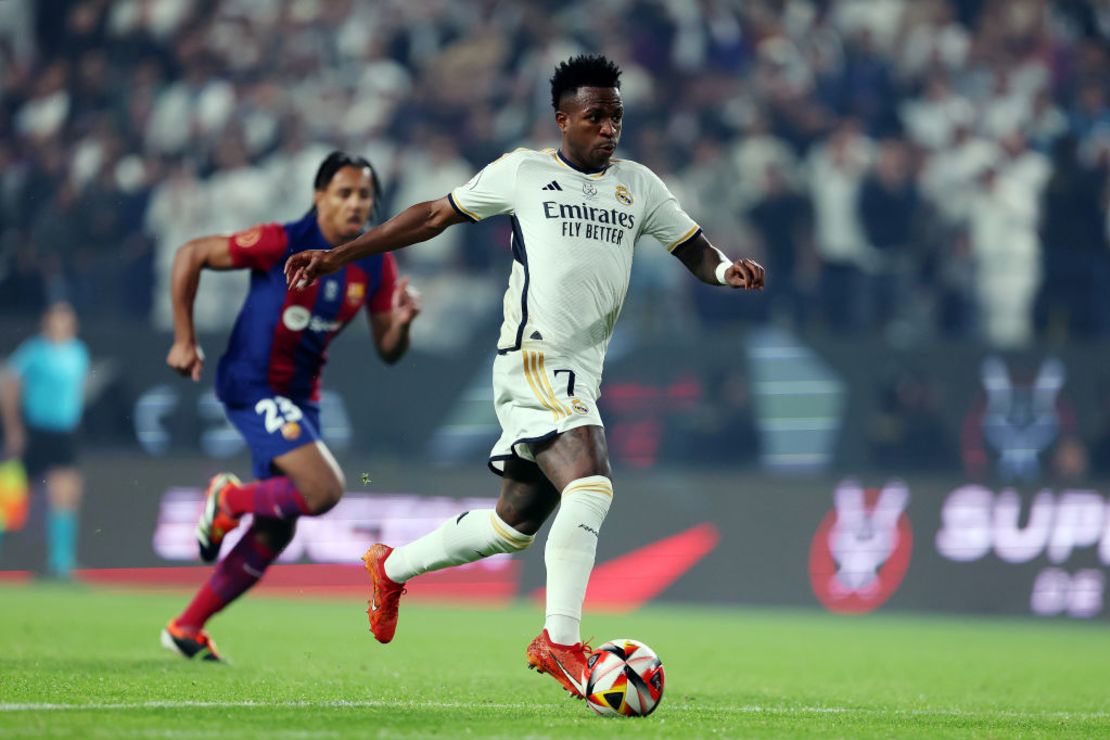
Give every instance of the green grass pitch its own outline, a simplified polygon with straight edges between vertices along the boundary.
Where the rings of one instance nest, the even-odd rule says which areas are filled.
[[[248,598],[212,621],[212,633],[231,666],[189,663],[160,648],[157,637],[164,621],[182,606],[185,596],[37,586],[0,586],[0,736],[163,737],[541,737],[708,736],[965,737],[1110,736],[1110,633],[1103,624],[889,616],[839,618],[819,613],[659,606],[628,615],[587,615],[584,630],[599,642],[618,637],[640,638],[658,651],[667,669],[666,693],[657,713],[646,719],[601,719],[562,692],[552,679],[526,671],[523,650],[538,630],[543,615],[531,604],[493,611],[403,604],[397,639],[389,646],[377,645],[367,631],[363,603]]]

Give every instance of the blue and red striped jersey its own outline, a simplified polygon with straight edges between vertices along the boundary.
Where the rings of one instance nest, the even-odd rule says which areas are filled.
[[[236,321],[229,344],[217,367],[216,396],[228,406],[253,403],[262,397],[277,394],[303,403],[319,400],[320,379],[328,345],[365,304],[371,314],[392,311],[392,298],[398,274],[393,254],[375,255],[350,263],[336,273],[320,278],[313,286],[302,290],[287,290],[283,267],[288,256],[305,250],[331,248],[319,228],[313,211],[300,220],[284,224],[263,224],[230,236],[230,251],[234,266],[251,268],[249,292]]]

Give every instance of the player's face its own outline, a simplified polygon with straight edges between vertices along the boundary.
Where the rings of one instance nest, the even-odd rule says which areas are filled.
[[[566,96],[561,103],[560,110],[556,112],[556,120],[563,134],[564,155],[589,169],[602,169],[608,165],[620,138],[623,120],[623,104],[619,90],[615,88],[580,87],[574,97]]]
[[[331,243],[338,244],[351,240],[365,227],[377,195],[373,190],[372,172],[367,168],[348,166],[338,170],[324,189],[315,191],[314,199],[317,210],[317,220],[324,235]]]

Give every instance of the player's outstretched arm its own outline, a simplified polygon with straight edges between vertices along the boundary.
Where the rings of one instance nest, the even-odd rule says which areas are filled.
[[[679,258],[689,271],[705,283],[713,285],[727,285],[733,288],[749,290],[762,290],[765,282],[764,268],[754,260],[743,258],[735,261],[731,260],[709,242],[703,233],[674,251],[674,255]]]
[[[166,359],[167,365],[180,374],[199,382],[204,362],[204,355],[196,340],[193,318],[193,309],[201,271],[205,269],[228,270],[234,267],[230,250],[230,236],[209,236],[191,240],[179,248],[175,255],[171,275],[171,296],[173,311],[175,339]]]
[[[307,250],[290,256],[285,265],[286,282],[293,288],[309,287],[320,276],[333,273],[348,263],[363,257],[395,250],[433,238],[450,226],[467,220],[451,206],[448,197],[414,205],[380,225],[365,232],[354,240],[329,250]]]

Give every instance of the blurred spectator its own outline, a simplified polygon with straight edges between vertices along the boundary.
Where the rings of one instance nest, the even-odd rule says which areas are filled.
[[[54,578],[68,580],[76,562],[78,509],[82,495],[83,481],[77,465],[76,430],[80,423],[84,404],[84,389],[89,369],[89,355],[85,345],[77,336],[78,327],[76,315],[69,304],[55,303],[43,314],[41,334],[22,343],[8,359],[0,384],[0,410],[2,414],[6,455],[22,458],[31,488],[44,491],[49,508],[47,523],[48,558],[47,573]]]
[[[667,328],[672,332],[684,330],[685,309],[680,298],[691,294],[697,315],[705,325],[717,326],[739,320],[762,320],[766,318],[767,302],[764,296],[756,296],[754,301],[734,301],[727,293],[690,281],[690,277],[662,247],[648,240],[650,248],[638,250],[632,268],[637,287],[631,297],[631,311],[641,329]],[[727,253],[745,253],[765,265],[766,255],[760,254],[761,243],[752,241],[740,212],[740,192],[732,186],[735,170],[715,140],[695,142],[692,160],[679,173],[669,174],[665,168],[657,169],[657,174],[673,184],[673,192],[692,217],[708,234],[715,245]]]
[[[800,192],[789,182],[787,173],[775,162],[765,167],[761,198],[748,210],[748,218],[756,233],[764,266],[769,274],[777,276],[773,281],[768,281],[765,292],[770,312],[788,318],[797,326],[805,326],[811,309],[812,294],[816,281],[816,269],[812,247],[813,231],[812,205],[806,194]]]
[[[875,315],[880,322],[888,321],[896,314],[908,311],[913,296],[912,283],[916,267],[915,236],[920,230],[918,221],[919,198],[906,145],[899,140],[891,138],[880,143],[874,168],[862,183],[859,201],[860,216],[868,242],[876,249]]]
[[[1078,160],[1078,143],[1076,137],[1068,136],[1057,141],[1053,154],[1053,173],[1045,189],[1042,204],[1044,214],[1040,227],[1043,255],[1044,279],[1039,298],[1038,313],[1039,323],[1049,334],[1086,337],[1106,335],[1110,328],[1110,245],[1107,241],[1106,216],[1102,209],[1108,195],[1106,174],[1085,166]]]
[[[204,234],[211,215],[209,195],[196,173],[196,166],[186,157],[171,162],[165,169],[166,174],[153,190],[145,216],[144,229],[154,242],[155,282],[153,292],[155,297],[153,318],[156,325],[168,328],[172,326],[172,312],[170,302],[170,276],[174,255],[178,246],[193,238]],[[207,275],[198,288],[194,319],[199,327],[207,329],[221,325],[222,311],[229,310],[220,297],[239,293],[241,280],[233,273]],[[305,206],[306,210],[310,202],[306,195]]]
[[[938,389],[934,383],[914,372],[902,370],[879,388],[877,410],[869,423],[867,432],[872,462],[884,469],[901,473],[940,471],[949,469],[955,461],[954,435],[947,429],[940,412]]]
[[[926,268],[935,286],[937,327],[943,335],[955,338],[966,338],[972,336],[978,321],[975,293],[976,275],[969,235],[966,230],[950,228],[942,231],[939,237],[940,254],[934,259],[929,260]]]
[[[675,464],[736,468],[754,464],[759,458],[760,446],[749,382],[743,371],[737,368],[725,368],[707,378],[704,391],[694,408],[670,418],[664,428],[664,437],[660,449],[664,461]]]
[[[830,328],[839,332],[854,332],[864,329],[869,324],[873,302],[873,280],[877,255],[867,240],[859,212],[859,191],[871,159],[871,142],[860,133],[856,122],[844,120],[826,142],[816,148],[810,157],[810,189],[814,207],[814,238],[821,261],[820,286],[820,302],[822,313]]]
[[[993,345],[1003,347],[1023,347],[1032,339],[1033,304],[1041,277],[1040,242],[1037,230],[1039,193],[1048,169],[1043,156],[1027,149],[1021,134],[1013,134],[1007,140],[1001,161],[983,170],[979,177],[980,190],[973,199],[970,224],[971,246],[975,260],[977,298],[983,333]]]
[[[456,146],[448,137],[440,135],[417,136],[417,142],[402,152],[397,175],[397,191],[393,199],[401,209],[413,204],[440,198],[472,177],[476,172],[460,155]],[[463,264],[462,243],[465,236],[462,229],[449,230],[414,249],[403,252],[401,257],[407,270],[417,275],[443,275],[458,268]]]
[[[1104,134],[1110,127],[1110,107],[1107,100],[1106,81],[1104,77],[1082,80],[1076,95],[1076,100],[1071,116],[1071,129],[1081,142],[1086,142],[1092,138]]]
[[[906,9],[907,16],[917,15],[908,19],[905,36],[899,57],[900,71],[907,78],[917,78],[934,68],[951,72],[960,70],[966,63],[972,40],[969,29],[958,21],[952,3],[947,0],[924,0],[910,4]]]
[[[924,93],[920,98],[911,98],[903,104],[901,115],[911,139],[916,143],[927,149],[935,151],[949,148],[958,141],[958,131],[967,129],[974,121],[974,108],[967,99],[954,93],[946,76],[938,72],[931,75],[925,82]]]

